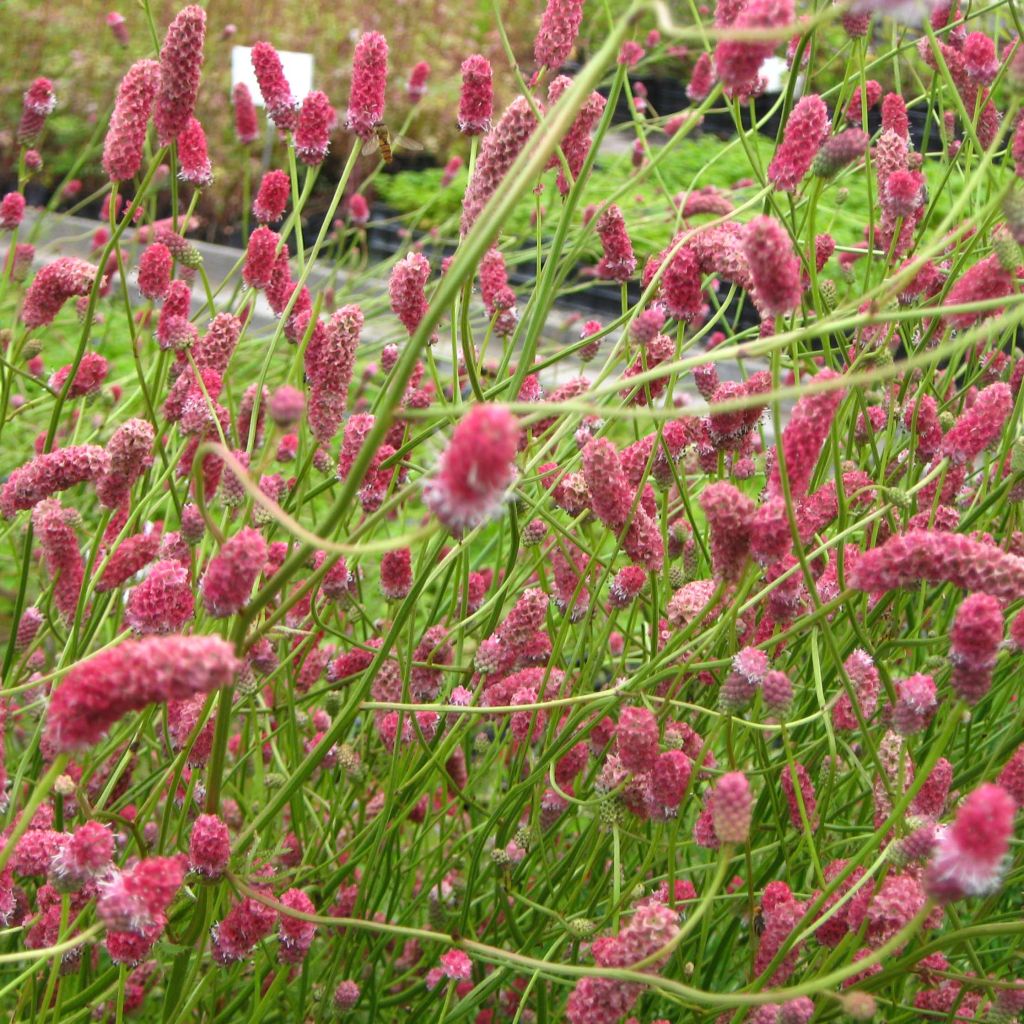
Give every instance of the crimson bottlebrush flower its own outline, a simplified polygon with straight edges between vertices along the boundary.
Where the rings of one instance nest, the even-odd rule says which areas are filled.
[[[210,561],[200,585],[201,595],[208,614],[215,618],[224,618],[241,610],[248,602],[252,587],[267,561],[267,546],[265,540],[256,530],[246,527],[227,541]]]
[[[462,79],[458,117],[458,128],[462,134],[470,136],[484,134],[490,130],[493,105],[492,69],[489,61],[481,55],[475,54],[466,59],[461,66],[461,75]]]
[[[820,148],[812,164],[813,173],[818,177],[827,178],[834,177],[841,170],[859,158],[866,152],[870,140],[868,134],[861,128],[851,128],[827,139]]]
[[[597,268],[597,277],[623,282],[628,280],[635,272],[637,263],[621,211],[618,206],[611,204],[598,218],[596,228],[602,244],[604,254]]]
[[[55,450],[38,456],[11,472],[0,493],[0,512],[9,519],[18,511],[32,508],[44,499],[85,481],[95,481],[108,471],[110,463],[107,453],[97,445],[77,445]]]
[[[424,489],[424,501],[444,525],[455,534],[475,526],[498,512],[516,475],[514,460],[521,432],[515,417],[500,405],[477,405],[458,423],[447,449],[441,454],[437,473]]]
[[[66,397],[72,399],[98,393],[110,367],[106,359],[97,353],[87,352],[83,356],[67,390]],[[71,376],[72,366],[69,364],[59,369],[52,374],[48,382],[50,388],[60,394]]]
[[[50,698],[45,727],[46,740],[56,752],[84,749],[98,742],[110,727],[128,712],[140,709],[151,703],[179,700],[229,684],[239,665],[230,644],[215,636],[167,636],[125,641],[73,666]],[[115,688],[109,684],[113,678],[119,683]]]
[[[698,259],[692,249],[684,245],[669,260],[661,281],[661,298],[668,313],[680,321],[695,321],[701,314],[703,306],[702,278]]]
[[[947,295],[943,305],[951,306],[996,299],[1011,295],[1015,286],[1015,276],[1002,267],[997,254],[982,260],[961,274]],[[947,318],[950,324],[960,329],[967,329],[981,319],[998,315],[1002,312],[1001,308],[994,307],[984,310],[951,314]]]
[[[714,67],[710,53],[702,52],[695,63],[686,90],[687,98],[693,103],[701,103],[709,96],[715,81]]]
[[[380,574],[380,591],[385,598],[390,601],[404,599],[412,589],[413,582],[411,558],[411,551],[408,547],[384,553],[381,559]]]
[[[249,239],[242,275],[246,284],[257,289],[265,289],[270,285],[278,254],[279,235],[266,226],[262,225],[252,232]]]
[[[1012,835],[1016,808],[1013,798],[1001,786],[984,783],[967,797],[959,809],[952,825],[940,833],[937,846],[924,876],[925,889],[932,898],[945,902],[969,896],[986,894],[997,889],[1002,876],[1003,862],[1009,848],[1009,840]]]
[[[822,447],[829,434],[832,421],[845,393],[839,388],[806,395],[798,401],[783,432],[781,447],[791,497],[800,497],[806,493]],[[768,485],[768,493],[774,497],[783,497],[780,460],[773,463]],[[838,379],[840,375],[826,368],[812,379],[818,381]]]
[[[1003,636],[1003,619],[999,601],[989,594],[977,593],[968,596],[959,606],[950,633],[950,657],[953,667],[950,682],[957,695],[970,704],[976,704],[990,689],[992,672]]]
[[[804,817],[812,831],[817,828],[817,824],[815,792],[809,775],[804,765],[796,762],[793,766],[787,765],[781,768],[780,777],[781,787],[788,805],[790,820],[792,827],[801,831],[804,827]],[[801,802],[804,810],[801,814]]]
[[[349,131],[353,132],[366,142],[372,137],[375,124],[382,120],[385,104],[388,67],[388,46],[384,36],[376,32],[368,32],[361,35],[356,44],[353,58],[352,73],[346,123]]]
[[[317,166],[323,162],[329,149],[331,135],[337,123],[336,114],[326,94],[320,91],[311,91],[304,100],[299,114],[294,136],[295,150],[300,161],[309,166]]]
[[[429,63],[425,61],[419,61],[411,70],[406,88],[406,96],[410,103],[417,103],[427,93],[427,80],[430,74],[431,68]]]
[[[846,117],[851,120],[859,120],[862,116],[864,107],[870,110],[877,105],[883,94],[883,87],[877,80],[867,80],[866,89],[863,94],[860,85],[855,87],[846,109]]]
[[[396,263],[391,273],[389,283],[389,293],[392,310],[405,327],[409,334],[413,335],[427,311],[428,303],[425,292],[425,288],[430,272],[429,261],[420,252],[411,252],[402,260]]]
[[[229,831],[227,826],[221,818],[214,814],[201,814],[193,824],[189,847],[189,868],[208,879],[216,879],[222,876],[229,863],[231,851]]]
[[[177,138],[177,150],[180,167],[178,178],[199,188],[209,187],[213,181],[212,167],[208,154],[206,136],[201,124],[195,117],[190,117]]]
[[[925,178],[920,172],[914,171],[897,170],[886,178],[880,196],[880,204],[885,214],[894,219],[913,217],[924,203]]]
[[[530,104],[521,96],[513,100],[492,130],[483,141],[475,168],[464,197],[460,230],[463,235],[467,234],[481,212],[501,184],[505,176],[537,127],[537,121]]]
[[[713,792],[711,806],[715,835],[721,843],[745,843],[749,835],[753,811],[753,799],[748,780],[742,772],[729,772],[720,777]]]
[[[753,501],[728,482],[722,481],[707,485],[700,495],[700,503],[707,519],[713,570],[716,577],[726,581],[736,580],[741,575],[750,550],[750,528],[755,505]]]
[[[293,132],[296,126],[299,104],[293,97],[279,56],[275,48],[267,42],[259,41],[251,49],[251,61],[255,75],[269,118],[281,132]]]
[[[161,541],[160,529],[145,531],[126,538],[118,543],[109,554],[104,568],[96,585],[97,592],[102,593],[115,589],[144,568],[156,557]]]
[[[827,136],[830,124],[827,106],[819,95],[811,94],[800,99],[794,107],[786,123],[782,142],[778,148],[768,168],[768,178],[779,191],[793,192],[810,169],[820,147]]]
[[[56,107],[57,102],[52,83],[49,79],[41,77],[34,80],[30,87],[23,95],[23,103],[22,114],[17,131],[17,141],[23,145],[32,141],[40,134],[47,118]]]
[[[1008,553],[991,543],[963,535],[939,530],[913,530],[890,538],[882,545],[861,554],[847,572],[847,584],[855,589],[876,593],[913,586],[922,582],[936,584],[948,582],[968,591],[989,594],[1005,604],[1024,597],[1024,559]]]
[[[194,112],[204,55],[203,51],[206,27],[206,12],[197,5],[190,5],[179,12],[169,25],[161,51],[159,82],[153,113],[159,145],[166,146],[174,142],[185,131]]]
[[[155,435],[153,427],[147,420],[133,418],[120,425],[107,443],[106,453],[109,458],[109,467],[97,481],[97,494],[103,506],[113,509],[120,507],[127,498],[132,486],[152,463],[152,451]]]
[[[719,78],[730,92],[737,95],[754,93],[757,89],[757,79],[761,65],[777,48],[780,40],[750,40],[724,39],[717,44],[714,56],[716,70]],[[730,26],[738,30],[776,29],[793,23],[795,19],[794,0],[749,0],[738,12]]]
[[[110,828],[96,821],[87,821],[76,829],[61,846],[51,861],[49,875],[55,888],[63,892],[78,891],[87,883],[102,876],[109,870],[115,849],[115,838]]]
[[[743,249],[752,276],[755,302],[762,315],[775,316],[785,315],[799,306],[803,290],[798,259],[794,253],[791,240],[781,225],[771,217],[759,216],[747,224]]]
[[[675,808],[681,803],[689,785],[692,769],[690,758],[682,750],[670,750],[658,755],[651,770],[651,787],[652,795],[657,804],[667,808]]]
[[[0,202],[0,229],[7,230],[12,230],[18,227],[22,222],[25,206],[24,196],[18,192],[8,192]]]
[[[278,221],[283,217],[290,195],[290,181],[287,173],[280,170],[272,170],[265,174],[262,179],[252,206],[253,215],[260,223],[267,224]]]
[[[943,438],[939,450],[940,454],[947,456],[955,464],[969,463],[988,447],[998,440],[1005,424],[1013,409],[1014,399],[1010,386],[1002,382],[996,382],[979,392],[973,404],[965,410]]]
[[[618,608],[627,607],[641,592],[647,583],[647,574],[638,566],[627,566],[618,572],[609,587],[610,606]]]
[[[248,145],[256,141],[259,137],[259,129],[256,109],[248,86],[243,82],[238,82],[232,90],[232,101],[234,112],[235,133],[238,141],[243,145]]]
[[[45,326],[51,323],[69,298],[89,295],[99,272],[97,266],[74,257],[59,257],[38,271],[25,296],[21,314],[22,321],[29,328]]]
[[[892,712],[892,721],[894,730],[902,735],[912,735],[920,732],[927,728],[933,718],[938,706],[935,683],[930,675],[915,674],[894,683],[897,699]]]
[[[657,721],[648,708],[628,706],[621,711],[616,729],[616,750],[623,767],[627,770],[638,774],[647,772],[652,770],[658,755],[659,733]]]
[[[279,910],[278,917],[280,941],[279,948],[279,959],[284,963],[296,964],[302,962],[308,952],[316,931],[316,924]],[[300,889],[292,888],[283,893],[279,902],[290,910],[313,916],[316,912],[314,905],[308,895]]]
[[[576,41],[582,19],[583,9],[583,0],[548,0],[534,44],[534,55],[537,65],[551,69],[558,69],[571,54]]]
[[[179,632],[194,616],[194,597],[188,569],[180,563],[172,560],[158,562],[151,568],[142,582],[129,591],[126,604],[125,623],[138,634],[161,634]]]
[[[885,95],[882,102],[882,129],[883,133],[890,131],[894,132],[899,138],[909,140],[909,121],[907,113],[906,102],[899,93],[892,92]]]
[[[153,300],[160,300],[164,298],[170,285],[173,268],[173,258],[169,248],[158,242],[154,242],[145,249],[139,259],[138,278],[138,288],[143,297]]]
[[[69,524],[70,510],[63,509],[57,499],[46,499],[35,506],[32,515],[32,524],[43,551],[48,570],[55,577],[54,590],[54,603],[65,622],[74,621],[84,576],[84,562],[74,532]]]

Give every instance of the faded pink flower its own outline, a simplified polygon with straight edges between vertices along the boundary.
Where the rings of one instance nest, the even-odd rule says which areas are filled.
[[[68,299],[77,296],[87,296],[93,287],[98,271],[97,266],[74,257],[59,257],[38,271],[25,296],[21,314],[22,321],[29,328],[45,326],[52,322]]]
[[[818,150],[827,136],[830,126],[828,109],[822,98],[814,93],[801,98],[795,105],[786,122],[783,139],[768,168],[768,178],[779,191],[793,192],[810,169]]]
[[[200,590],[207,613],[216,618],[228,617],[241,610],[248,602],[252,587],[267,561],[267,545],[262,536],[254,529],[245,527],[223,544],[217,555],[212,558],[201,581]]]
[[[388,63],[388,46],[384,36],[376,32],[368,32],[360,36],[354,51],[349,100],[347,114],[347,128],[366,142],[372,137],[374,125],[382,120],[384,111]]]
[[[534,44],[534,57],[537,65],[556,71],[565,62],[572,52],[582,19],[583,9],[583,0],[548,0]]]
[[[391,273],[389,283],[389,292],[392,309],[410,335],[414,334],[427,311],[428,305],[425,288],[430,272],[430,265],[425,256],[418,252],[411,252],[402,260],[396,263]]]
[[[637,263],[622,213],[618,206],[612,204],[599,216],[596,227],[605,253],[597,267],[597,275],[602,278],[624,282],[632,276],[636,269]]]
[[[752,276],[755,302],[762,315],[773,316],[785,315],[799,307],[803,290],[799,264],[789,236],[778,221],[768,216],[760,216],[747,223],[743,249]]]

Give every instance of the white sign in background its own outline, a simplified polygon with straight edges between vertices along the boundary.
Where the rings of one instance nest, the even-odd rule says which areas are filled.
[[[314,57],[309,53],[279,50],[278,54],[282,63],[285,77],[289,84],[293,97],[300,103],[313,88]],[[265,106],[251,62],[251,47],[232,46],[231,57],[232,88],[240,82],[248,87],[255,104],[260,107]]]

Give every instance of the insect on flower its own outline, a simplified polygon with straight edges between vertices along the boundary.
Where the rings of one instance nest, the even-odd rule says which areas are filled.
[[[362,155],[368,155],[379,151],[382,160],[385,165],[389,165],[393,162],[394,156],[393,149],[400,148],[415,151],[423,150],[422,144],[397,134],[392,135],[386,124],[382,120],[373,124],[373,136],[364,145],[362,149]]]

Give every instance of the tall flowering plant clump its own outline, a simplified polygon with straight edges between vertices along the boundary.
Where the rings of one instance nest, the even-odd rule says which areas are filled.
[[[215,273],[198,236],[197,203],[225,189],[212,123],[207,8],[186,5],[151,39],[116,11],[106,19],[123,63],[89,161],[106,183],[100,221],[67,238],[33,203],[32,177],[56,147],[61,78],[44,66],[22,87],[17,180],[0,200],[0,539],[0,992],[13,1020],[329,1020],[621,1021],[1020,1020],[1024,1011],[1016,954],[1024,745],[1017,683],[1024,659],[1024,360],[1015,345],[1024,314],[1024,57],[1013,4],[802,4],[787,0],[723,0],[689,20],[639,3],[620,16],[565,0],[539,7],[528,75],[467,49],[446,82],[438,55],[403,66],[385,35],[352,22],[347,98],[330,75],[298,99],[271,38],[251,48],[263,114],[244,85],[230,96],[237,158],[269,132],[273,161],[246,197],[238,265]],[[412,178],[399,138],[436,96],[448,96],[460,140],[439,194],[405,223],[398,252],[371,261],[365,245],[379,166]],[[636,68],[682,67],[688,106],[656,111]],[[631,152],[609,142],[614,113],[630,111]],[[719,152],[676,185],[688,151],[711,144]],[[734,126],[726,142],[708,143],[711,114]],[[461,187],[458,203],[425,228],[427,214]]]

